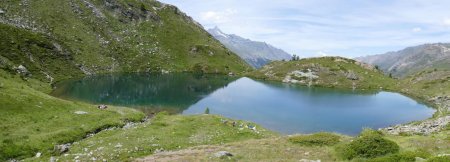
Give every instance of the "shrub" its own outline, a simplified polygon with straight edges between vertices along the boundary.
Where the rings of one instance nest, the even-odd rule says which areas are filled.
[[[409,151],[393,154],[385,156],[367,160],[367,162],[383,162],[390,161],[394,162],[401,161],[403,162],[416,161],[416,157],[424,158],[424,159],[429,157],[430,155],[430,153],[423,151],[417,150],[419,151]]]
[[[337,152],[339,153],[342,158],[349,160],[357,157],[364,158],[372,158],[379,157],[384,155],[397,153],[399,150],[399,146],[394,142],[383,138],[382,135],[379,131],[369,130],[364,130],[361,135],[351,142],[347,144],[337,148]]]
[[[449,162],[450,160],[450,156],[442,156],[438,157],[434,157],[427,160],[429,161],[426,162]]]
[[[310,135],[301,135],[290,137],[289,136],[289,141],[295,143],[308,146],[315,146],[334,145],[340,142],[340,136],[331,133],[327,133],[323,132],[322,133],[318,133]]]

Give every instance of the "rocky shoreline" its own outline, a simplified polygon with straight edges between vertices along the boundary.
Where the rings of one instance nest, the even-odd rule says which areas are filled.
[[[409,135],[416,134],[425,135],[429,135],[433,133],[438,132],[446,128],[450,123],[450,115],[446,115],[438,118],[433,118],[422,121],[419,123],[401,124],[385,128],[378,129],[389,134],[396,135],[400,135],[404,134]],[[439,111],[435,113],[441,114],[445,114],[450,111],[450,97],[448,96],[435,96],[437,97],[430,98],[428,101],[436,105],[437,111]]]

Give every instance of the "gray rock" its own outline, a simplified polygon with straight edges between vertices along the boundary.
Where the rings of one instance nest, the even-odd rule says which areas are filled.
[[[71,144],[69,143],[67,144],[57,145],[54,147],[54,151],[60,154],[64,153],[68,151],[69,151]]]
[[[73,113],[80,115],[88,114],[88,112],[82,111],[77,111]]]
[[[352,80],[359,80],[359,77],[352,71],[347,71],[349,72],[345,73],[346,78]]]
[[[305,159],[301,159],[300,162],[321,162],[321,160],[313,160]]]
[[[427,160],[420,157],[415,157],[415,162],[425,162]]]
[[[220,151],[214,154],[214,156],[218,158],[229,157],[233,156],[234,155],[226,151]]]
[[[37,153],[36,153],[35,157],[38,158],[43,154],[39,152]]]
[[[398,125],[390,127],[379,129],[393,135],[399,135],[400,133],[415,134],[423,134],[428,135],[439,131],[443,129],[449,124],[450,124],[450,116],[446,116],[435,119],[432,119],[426,120],[418,124],[414,124]]]
[[[21,75],[24,76],[30,76],[31,74],[27,69],[25,66],[21,65],[20,65],[16,68],[16,72]]]
[[[102,109],[103,110],[108,108],[108,106],[103,104],[101,105],[100,106],[99,104],[98,109]]]

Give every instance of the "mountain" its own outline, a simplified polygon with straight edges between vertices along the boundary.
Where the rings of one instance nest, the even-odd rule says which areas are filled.
[[[395,76],[402,77],[416,73],[424,70],[437,69],[450,69],[450,43],[436,43],[434,44],[426,44],[413,47],[409,47],[405,49],[399,51],[393,52],[389,52],[385,54],[375,55],[356,58],[358,60],[370,64],[376,65],[382,70]]]
[[[166,4],[153,0],[78,0],[47,0],[43,1],[0,1],[0,11],[0,68],[13,73],[21,71],[28,77],[33,77],[48,82],[56,81],[68,78],[99,73],[124,72],[168,72],[197,71],[207,73],[241,73],[252,68],[248,65],[235,54],[227,49],[218,41],[213,38],[198,23],[174,6]]]
[[[292,56],[286,52],[264,42],[258,42],[243,38],[239,36],[232,34],[225,34],[217,27],[208,30],[208,32],[228,48],[232,51],[237,54],[249,64],[256,68],[260,68],[270,62],[276,60],[290,60]]]

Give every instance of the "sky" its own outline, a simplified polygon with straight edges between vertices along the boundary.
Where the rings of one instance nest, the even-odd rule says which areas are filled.
[[[350,58],[367,55],[385,53],[391,51],[397,51],[407,47],[428,43],[450,42],[450,0],[160,0],[163,2],[175,5],[192,17],[207,29],[217,26],[225,33],[234,34],[257,41],[266,42],[284,50],[289,53],[298,55],[302,57],[334,56],[341,56]]]

